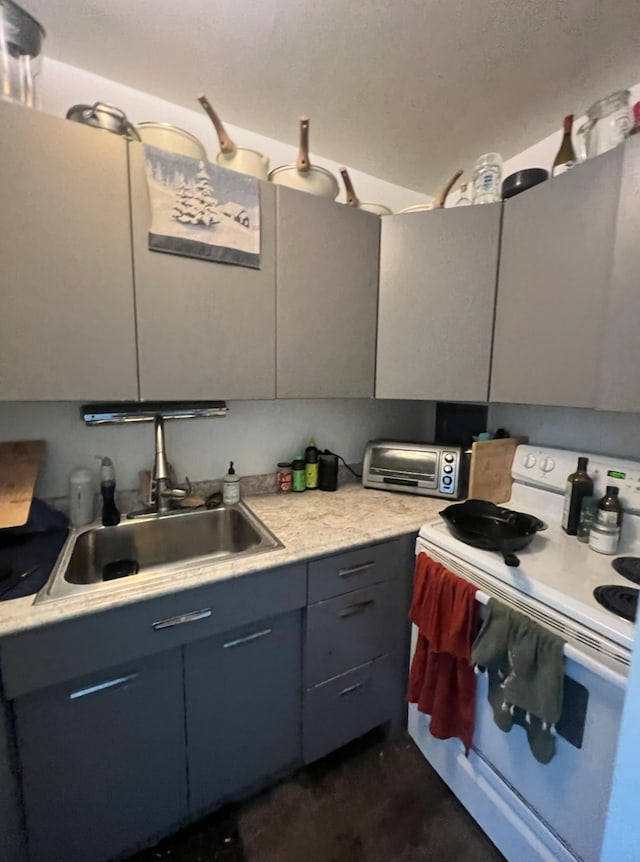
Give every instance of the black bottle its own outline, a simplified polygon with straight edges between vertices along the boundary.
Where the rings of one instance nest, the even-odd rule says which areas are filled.
[[[100,479],[100,489],[103,502],[102,511],[102,522],[103,526],[114,526],[119,524],[121,516],[115,501],[115,492],[116,488],[115,477],[115,470],[112,460],[108,457],[101,458]]]
[[[582,501],[585,496],[593,496],[593,481],[586,472],[588,461],[587,457],[579,457],[576,471],[570,475],[567,480],[562,521],[562,528],[570,535],[576,535],[580,518]]]
[[[605,524],[609,526],[621,526],[623,514],[623,509],[618,497],[619,488],[616,486],[607,486],[605,495],[599,500],[598,504],[597,521],[601,524]]]

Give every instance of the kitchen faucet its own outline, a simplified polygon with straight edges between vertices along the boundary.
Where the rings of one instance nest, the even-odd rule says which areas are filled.
[[[164,421],[162,414],[156,414],[154,420],[155,450],[154,464],[151,479],[150,505],[143,509],[130,512],[126,517],[135,518],[154,513],[158,515],[168,514],[172,509],[172,501],[187,499],[191,492],[191,486],[187,478],[187,490],[172,486],[170,470],[165,450]]]

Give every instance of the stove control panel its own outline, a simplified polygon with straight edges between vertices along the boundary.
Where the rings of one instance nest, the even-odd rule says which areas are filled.
[[[580,451],[573,451],[526,445],[519,445],[516,451],[512,467],[512,475],[515,480],[531,485],[564,494],[568,476],[576,470],[578,457],[583,456],[588,458],[587,472],[594,479],[594,495],[598,498],[604,494],[607,485],[618,486],[621,502],[625,510],[640,513],[640,462],[613,456],[607,456]]]

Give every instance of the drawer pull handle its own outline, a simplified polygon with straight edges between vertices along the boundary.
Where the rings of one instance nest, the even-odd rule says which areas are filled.
[[[128,675],[92,685],[72,692],[69,696],[70,700],[78,699],[90,695],[109,689],[118,688],[137,678],[138,673],[133,673]]]
[[[375,603],[373,599],[368,600],[353,604],[339,611],[338,616],[342,618],[352,616],[361,612]]]
[[[365,684],[364,682],[359,682],[345,688],[338,693],[340,697],[347,695],[363,688]]]
[[[210,617],[212,614],[212,610],[208,608],[203,609],[182,614],[177,616],[154,622],[153,625],[153,630],[160,630],[185,623],[197,621]]]
[[[351,567],[346,568],[338,570],[338,577],[347,577],[356,574],[360,573],[374,567],[377,563],[374,561],[369,561],[364,563],[358,564]]]
[[[263,630],[251,634],[247,636],[232,640],[224,643],[222,648],[226,649],[236,647],[254,641],[271,634],[272,630],[271,628]]]

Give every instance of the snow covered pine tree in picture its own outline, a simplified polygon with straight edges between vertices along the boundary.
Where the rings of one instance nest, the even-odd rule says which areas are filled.
[[[149,235],[149,248],[157,251],[256,268],[260,268],[260,218],[259,183],[257,179],[219,167],[211,163],[145,145],[145,163],[150,196],[152,220]]]

